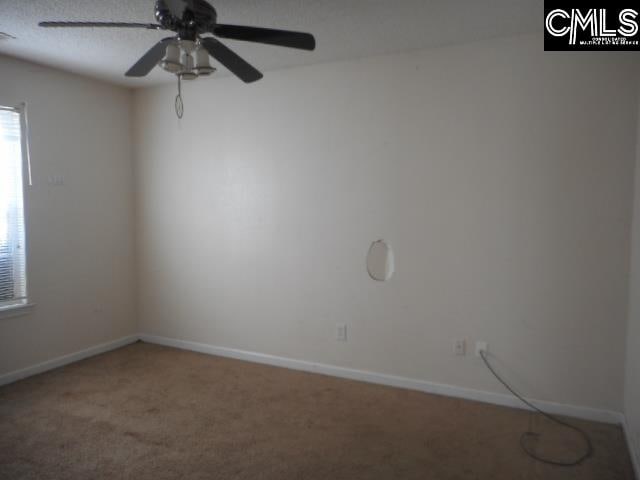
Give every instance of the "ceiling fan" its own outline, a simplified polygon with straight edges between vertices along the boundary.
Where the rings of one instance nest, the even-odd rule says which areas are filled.
[[[155,17],[158,23],[47,21],[38,23],[42,27],[91,27],[136,28],[173,31],[176,35],[162,39],[143,55],[125,74],[129,77],[144,77],[157,65],[183,79],[191,80],[201,76],[209,75],[215,71],[209,63],[209,54],[247,84],[263,78],[262,73],[220,42],[216,37],[287,47],[311,51],[315,49],[315,38],[308,33],[254,27],[223,24],[217,23],[217,11],[204,0],[155,0]]]

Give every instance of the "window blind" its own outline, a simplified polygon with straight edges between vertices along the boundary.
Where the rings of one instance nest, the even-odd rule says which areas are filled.
[[[26,255],[25,238],[24,197],[24,176],[22,117],[20,110],[0,107],[0,308],[27,303]]]

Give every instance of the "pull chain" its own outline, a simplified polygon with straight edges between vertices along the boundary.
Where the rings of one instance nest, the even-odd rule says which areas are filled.
[[[182,97],[181,86],[181,75],[177,75],[178,81],[178,93],[175,99],[175,110],[176,114],[179,119],[182,119],[184,112],[184,106]]]

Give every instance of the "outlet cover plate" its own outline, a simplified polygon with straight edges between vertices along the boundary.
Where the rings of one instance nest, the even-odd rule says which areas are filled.
[[[346,342],[347,340],[347,328],[346,324],[341,323],[337,323],[339,324],[336,324],[336,340]]]
[[[480,357],[480,352],[482,351],[487,352],[488,350],[488,343],[484,341],[477,341],[476,344],[475,353],[477,357]]]
[[[465,356],[466,352],[466,341],[463,339],[456,339],[454,342],[454,354],[458,356]]]

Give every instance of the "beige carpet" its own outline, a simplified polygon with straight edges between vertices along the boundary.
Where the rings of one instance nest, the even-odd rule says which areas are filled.
[[[548,434],[538,445],[539,453],[564,457],[577,452],[581,445],[574,435],[557,429],[538,416],[518,410],[259,365],[140,343],[0,388],[0,478],[5,479],[297,479],[422,479],[478,479],[503,480],[538,479],[633,479],[632,469],[621,429],[616,426],[578,421],[592,436],[597,454],[579,467],[570,469],[545,466],[526,457],[518,447],[519,434],[531,424]]]

